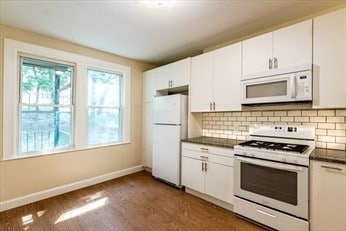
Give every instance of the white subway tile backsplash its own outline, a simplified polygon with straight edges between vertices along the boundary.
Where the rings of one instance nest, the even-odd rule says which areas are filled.
[[[318,123],[318,128],[327,129],[335,129],[335,123]]]
[[[339,116],[341,117],[327,117],[327,122],[330,122],[341,123],[345,122],[345,117]]]
[[[316,129],[315,131],[316,135],[327,135],[327,130],[325,129]]]
[[[288,111],[287,115],[290,116],[301,116],[301,111]]]
[[[337,109],[336,112],[336,116],[346,116],[346,109]]]
[[[346,143],[346,137],[336,137],[336,143]]]
[[[282,110],[278,111],[228,112],[215,112],[203,113],[202,122],[204,136],[245,140],[250,139],[248,129],[251,124],[269,124],[314,125],[316,128],[316,147],[323,148],[329,148],[345,150],[346,142],[346,109],[320,109],[318,110]]]
[[[346,127],[346,123],[337,123],[335,125],[337,130],[338,129],[344,129],[345,131]]]
[[[294,121],[294,117],[281,117],[281,121],[284,122],[293,122]]]
[[[262,112],[251,112],[251,116],[253,117],[260,116],[258,117],[262,116]]]
[[[322,123],[326,122],[326,117],[310,117],[310,122],[315,122]]]
[[[280,117],[269,117],[269,119],[268,120],[273,122],[277,122],[280,121]]]
[[[326,148],[327,147],[327,143],[325,142],[318,142],[318,140],[315,144],[316,147],[319,148]]]
[[[287,116],[287,111],[275,111],[274,114],[276,116]]]
[[[257,121],[263,121],[261,122],[265,121],[268,121],[268,117],[257,117]]]
[[[265,116],[274,116],[274,112],[272,111],[263,111],[262,115]]]
[[[346,146],[345,144],[333,143],[327,143],[327,148],[330,149],[334,149],[345,150]]]
[[[294,117],[295,122],[309,122],[309,117]]]
[[[328,130],[327,135],[330,136],[345,136],[345,130]]]
[[[302,112],[302,116],[317,116],[317,110],[305,110],[307,111],[303,110]]]
[[[318,116],[335,116],[335,110],[318,110]]]

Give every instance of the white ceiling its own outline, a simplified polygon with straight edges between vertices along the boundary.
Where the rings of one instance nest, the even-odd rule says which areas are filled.
[[[183,0],[177,1],[167,0],[163,7],[156,7],[156,1],[121,0],[39,0],[33,1],[21,0],[0,0],[0,23],[68,41],[127,57],[151,63],[162,64],[200,53],[203,49],[275,26],[291,20],[329,8],[345,2],[344,0],[339,1],[327,0],[323,1],[305,0],[294,1],[290,0],[230,0],[226,1],[214,0]]]

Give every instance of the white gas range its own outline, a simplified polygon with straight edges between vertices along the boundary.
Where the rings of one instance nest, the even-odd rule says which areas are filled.
[[[234,147],[235,155],[234,178],[234,192],[235,196],[234,209],[236,213],[276,229],[281,230],[309,230],[308,196],[309,194],[309,157],[315,147],[315,130],[314,126],[290,125],[251,125],[249,131],[251,140],[241,143]]]

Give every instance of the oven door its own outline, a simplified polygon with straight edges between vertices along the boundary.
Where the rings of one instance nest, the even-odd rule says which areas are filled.
[[[295,89],[294,74],[288,74],[284,75],[265,77],[262,78],[245,80],[241,81],[242,85],[242,104],[250,104],[267,103],[284,102],[295,101]]]
[[[234,195],[260,204],[308,220],[308,167],[292,165],[291,164],[281,163],[259,159],[244,157],[240,156],[236,156],[234,170]]]

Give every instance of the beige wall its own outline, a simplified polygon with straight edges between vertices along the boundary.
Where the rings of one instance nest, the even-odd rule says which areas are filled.
[[[152,67],[151,65],[132,60],[67,42],[33,33],[20,30],[10,27],[4,25],[0,25],[0,35],[1,39],[0,50],[1,57],[0,68],[0,100],[1,104],[0,111],[0,154],[2,157],[2,138],[7,136],[3,132],[3,46],[4,38],[12,39],[56,49],[120,64],[130,66],[131,70],[131,143],[122,145],[99,148],[35,157],[0,162],[0,201],[3,201],[36,192],[78,181],[134,166],[141,165],[142,159],[141,148],[142,86],[142,72]]]

